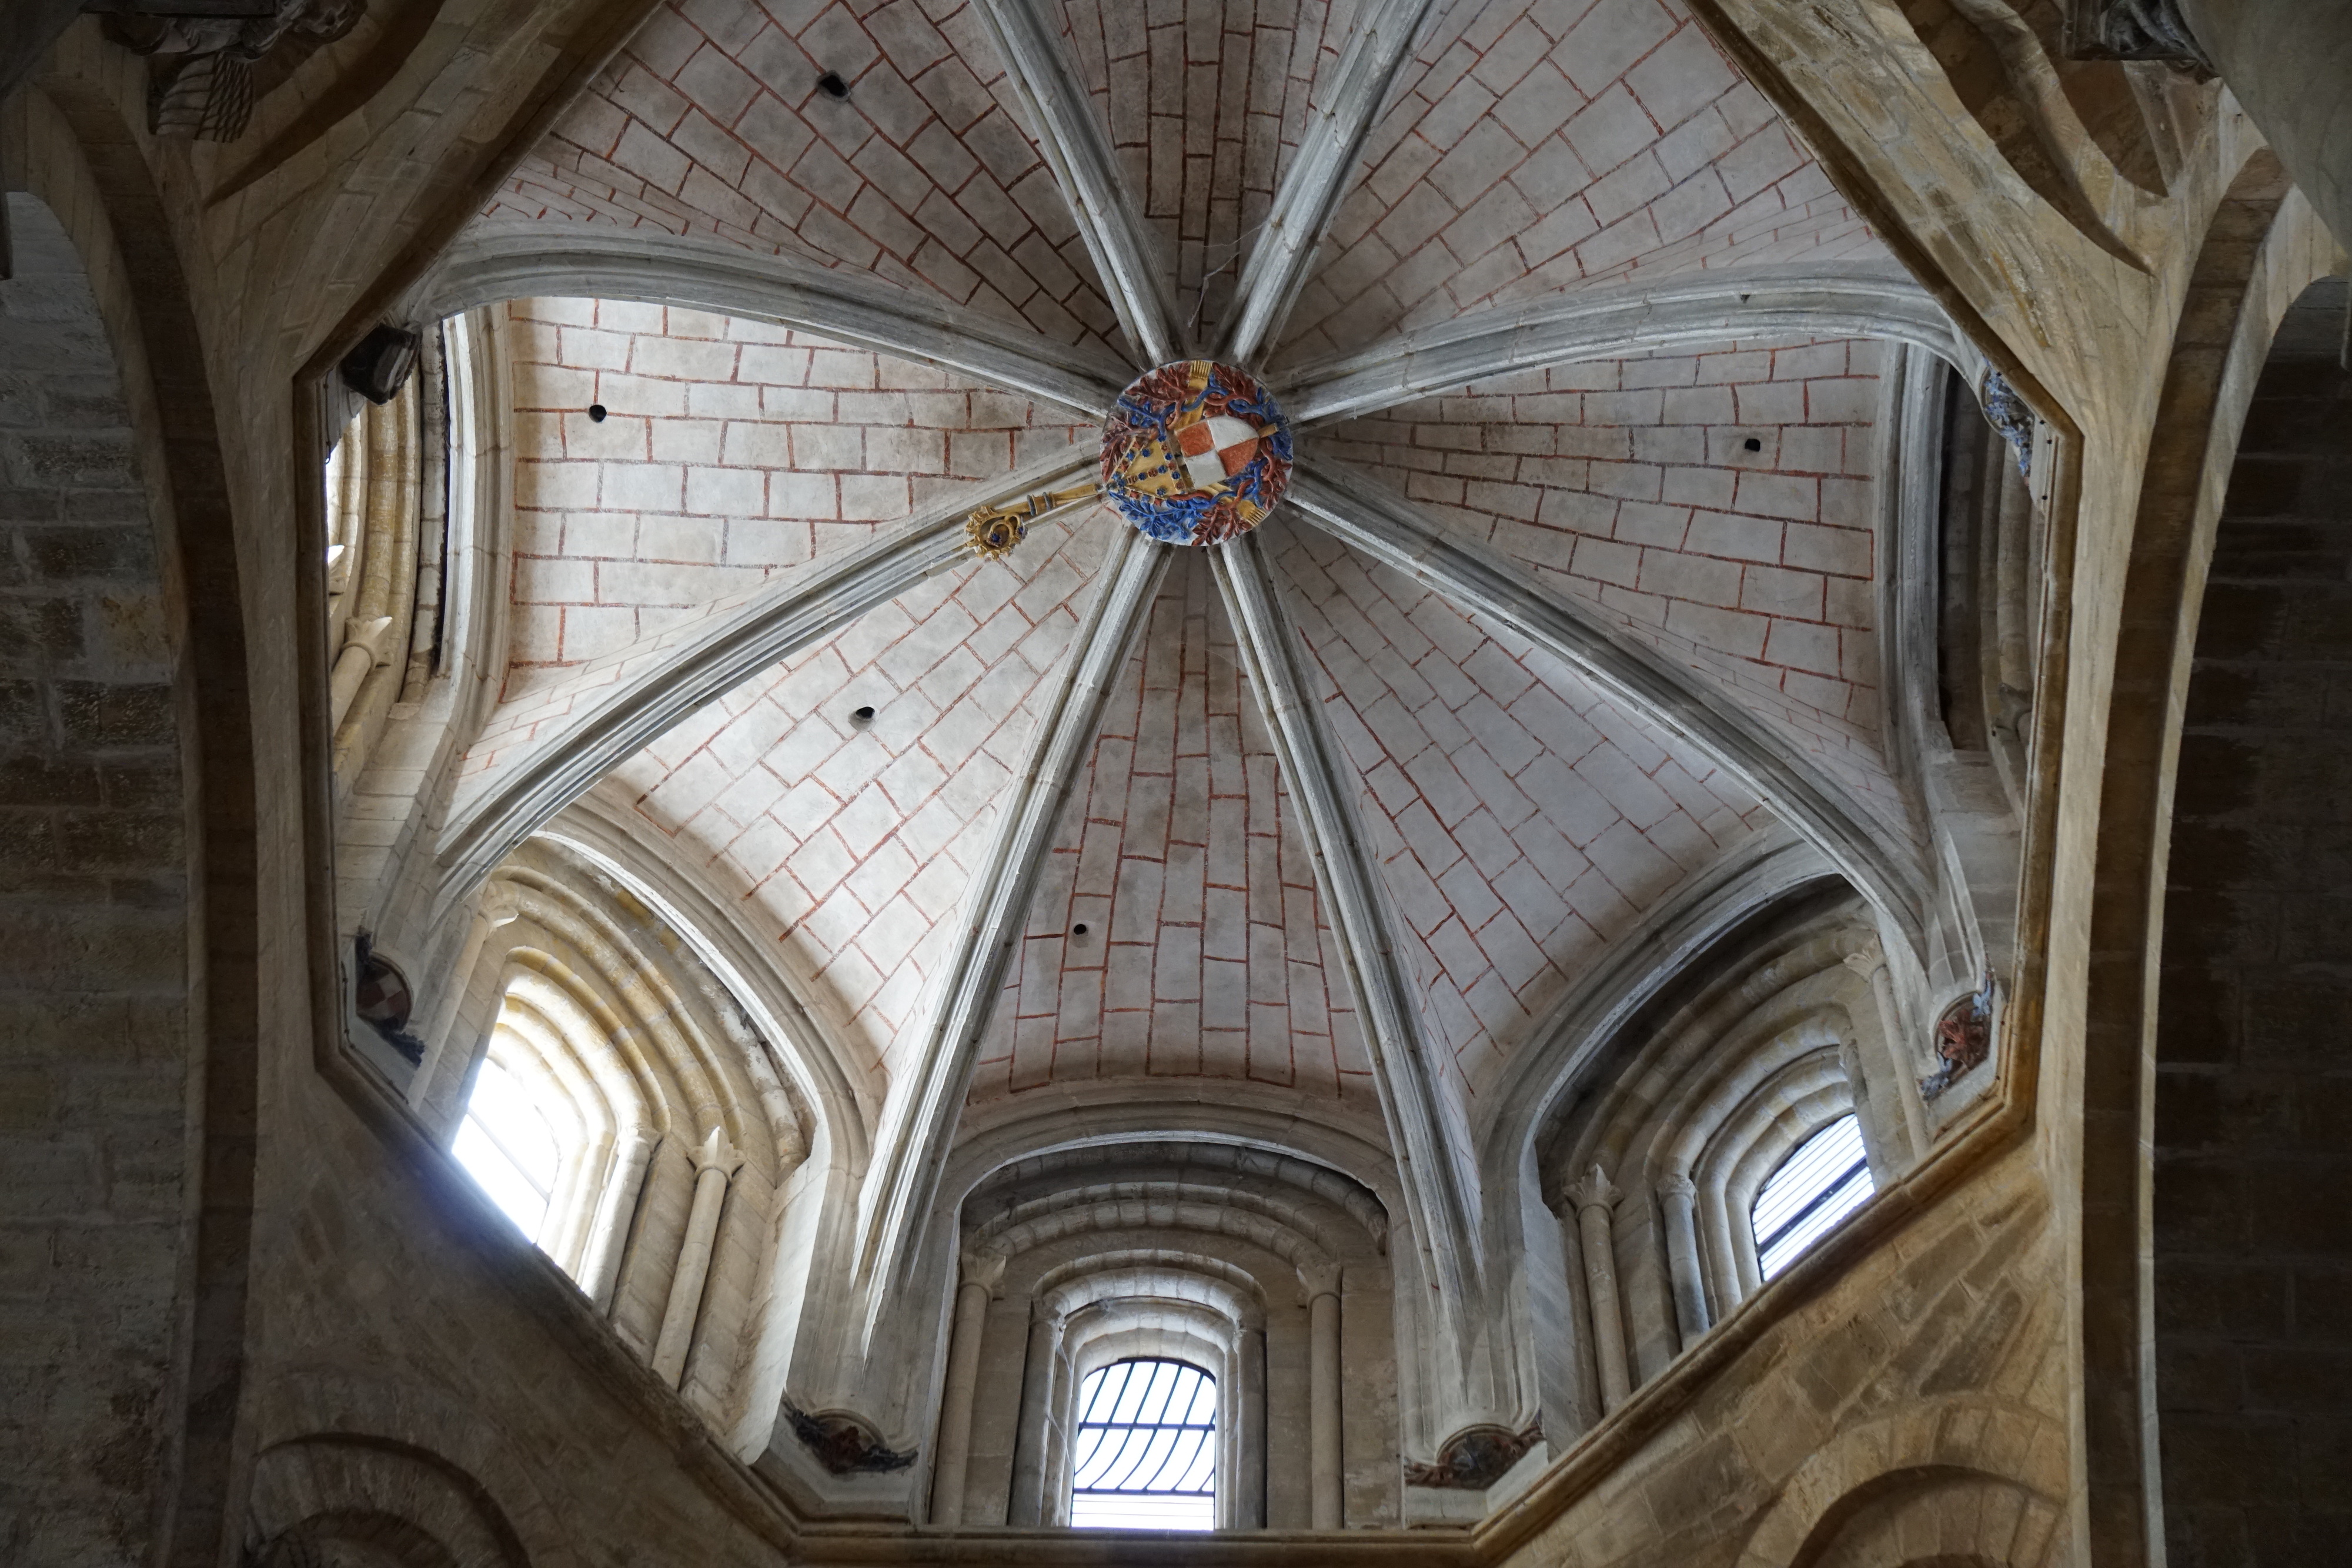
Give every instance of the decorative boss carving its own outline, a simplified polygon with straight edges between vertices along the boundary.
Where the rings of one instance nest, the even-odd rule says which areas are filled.
[[[365,0],[276,0],[275,9],[247,16],[128,12],[108,16],[106,28],[109,37],[153,61],[149,103],[151,131],[160,137],[222,142],[236,141],[247,127],[256,98],[272,83],[257,83],[255,66],[277,51],[292,57],[283,61],[289,69],[315,48],[348,35],[365,10]]]
[[[1542,1438],[1541,1427],[1539,1419],[1517,1434],[1496,1424],[1468,1427],[1447,1441],[1434,1463],[1409,1462],[1404,1469],[1407,1485],[1439,1489],[1483,1490],[1500,1479]]]

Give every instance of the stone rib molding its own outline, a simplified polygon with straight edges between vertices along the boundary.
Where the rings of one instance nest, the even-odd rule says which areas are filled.
[[[1104,703],[1149,612],[1173,549],[1122,526],[1074,640],[1059,682],[1038,722],[1022,770],[1000,805],[988,856],[974,876],[961,936],[949,957],[902,1095],[894,1095],[886,1108],[860,1208],[859,1274],[868,1292],[864,1333],[870,1346],[878,1318],[907,1284],[961,1116],[979,1045],[1024,925],[1064,804],[1090,754]]]
[[[488,783],[461,789],[436,856],[443,869],[438,904],[444,910],[479,883],[506,855],[627,757],[752,674],[838,632],[866,612],[970,559],[962,521],[971,507],[1005,502],[1092,468],[1091,458],[1057,454],[991,486],[933,503],[906,525],[856,549],[816,560],[683,628],[674,627],[592,664],[571,681],[522,700],[545,706],[548,715]]]
[[[1009,81],[1022,103],[1039,147],[1069,204],[1126,335],[1146,366],[1166,364],[1178,357],[1171,309],[1160,286],[1162,270],[1153,259],[1134,204],[1124,187],[1108,138],[1038,0],[981,0],[975,8],[1007,66]]]
[[[1112,406],[1129,371],[1102,354],[1093,354],[967,309],[871,279],[782,256],[761,256],[722,242],[640,231],[604,231],[585,225],[498,224],[469,228],[413,294],[406,316],[434,321],[480,306],[525,298],[584,297],[689,308],[816,332],[836,341],[933,365],[1098,420]]]
[[[1312,116],[1293,162],[1275,197],[1237,287],[1239,309],[1221,355],[1229,362],[1248,363],[1268,350],[1307,280],[1312,262],[1350,184],[1370,131],[1434,0],[1374,0],[1356,20],[1335,68],[1330,98],[1321,112]]]
[[[1525,570],[1507,566],[1370,482],[1301,462],[1287,496],[1318,527],[1367,555],[1444,595],[1470,613],[1528,639],[1729,771],[1818,847],[1857,888],[1895,922],[1916,951],[1920,946],[1926,878],[1916,851],[1885,838],[1844,791],[1790,742],[1732,700],[1581,607],[1533,585]]]
[[[1244,534],[1213,550],[1209,559],[1236,640],[1238,654],[1276,750],[1281,779],[1301,809],[1301,835],[1332,919],[1349,987],[1362,1009],[1379,1095],[1404,1184],[1414,1236],[1457,1352],[1465,1349],[1483,1306],[1483,1281],[1477,1245],[1479,1206],[1469,1151],[1444,1113],[1435,1064],[1376,888],[1370,856],[1339,780],[1337,748],[1309,696],[1297,633],[1279,601],[1256,534]]]
[[[1692,282],[1582,291],[1522,308],[1493,309],[1394,336],[1363,351],[1307,364],[1291,375],[1282,399],[1294,422],[1300,425],[1368,414],[1446,389],[1505,373],[1631,354],[1719,347],[1730,340],[1787,334],[1890,339],[1919,347],[1961,367],[1970,358],[1940,305],[1908,277],[1881,268],[1856,267],[1768,277],[1711,277]]]

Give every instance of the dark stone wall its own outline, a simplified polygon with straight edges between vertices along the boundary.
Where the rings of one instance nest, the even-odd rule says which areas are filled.
[[[2339,1560],[2352,1536],[2352,377],[2340,367],[2346,284],[2316,284],[2289,313],[2254,392],[2221,517],[2196,643],[2178,772],[2159,998],[2154,1207],[2158,1394],[2167,1538],[2173,1568],[2302,1564]]]
[[[142,1562],[179,1413],[172,1397],[189,1153],[189,915],[182,714],[155,530],[116,359],[79,255],[49,209],[23,193],[8,195],[16,276],[0,283],[0,1563]]]

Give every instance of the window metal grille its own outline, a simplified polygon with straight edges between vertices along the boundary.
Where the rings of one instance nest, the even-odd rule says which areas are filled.
[[[1141,1528],[1202,1531],[1214,1529],[1216,1430],[1214,1379],[1195,1367],[1169,1360],[1131,1360],[1114,1364],[1089,1374],[1080,1388],[1075,1440],[1071,1524],[1082,1528]]]
[[[1869,1174],[1857,1115],[1848,1114],[1811,1135],[1778,1167],[1761,1189],[1750,1212],[1760,1272],[1766,1280],[1775,1276],[1872,1196],[1875,1186]]]

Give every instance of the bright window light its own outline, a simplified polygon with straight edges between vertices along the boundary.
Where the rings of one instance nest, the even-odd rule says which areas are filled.
[[[1215,1528],[1215,1381],[1199,1369],[1171,1360],[1136,1360],[1114,1364],[1087,1375],[1079,1392],[1070,1522],[1074,1527],[1206,1531]]]
[[[1758,1196],[1751,1215],[1760,1271],[1765,1280],[1774,1277],[1874,1194],[1857,1115],[1848,1114],[1807,1138],[1771,1175]]]
[[[461,1126],[452,1145],[452,1154],[529,1239],[536,1240],[546,1220],[560,1156],[557,1136],[521,1083],[494,1061],[482,1061]]]

